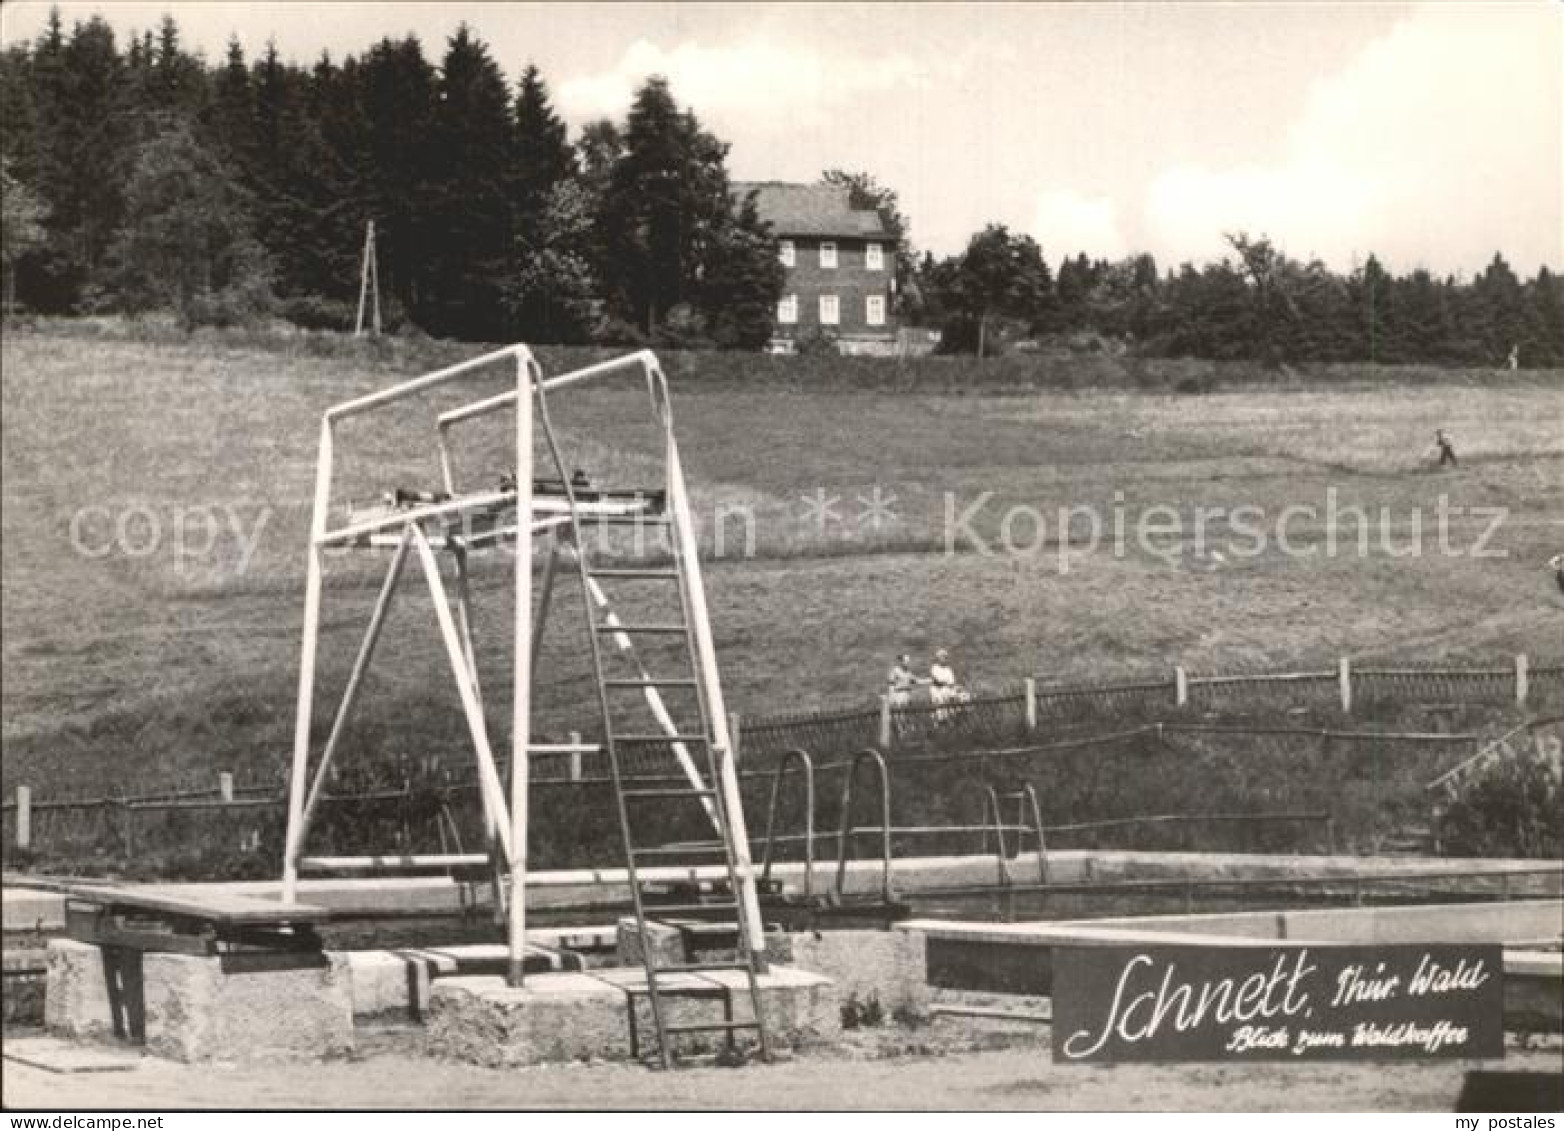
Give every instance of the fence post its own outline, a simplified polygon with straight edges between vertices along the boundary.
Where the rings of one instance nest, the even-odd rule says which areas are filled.
[[[224,771],[219,773],[219,791],[221,802],[230,803],[234,800],[234,778],[231,772]]]
[[[579,782],[582,777],[582,753],[579,748],[581,744],[581,736],[579,732],[571,731],[568,735],[568,740],[572,748],[569,753],[569,779],[573,782]]]
[[[16,847],[23,850],[30,849],[31,790],[29,786],[20,785],[16,786]]]
[[[1186,669],[1181,665],[1175,665],[1175,684],[1176,706],[1181,708],[1188,705],[1189,695],[1188,677]]]
[[[1035,731],[1037,727],[1037,699],[1035,678],[1027,677],[1024,681],[1025,709],[1025,721],[1026,729],[1029,733]]]
[[[730,744],[730,753],[734,761],[735,767],[739,764],[741,748],[741,714],[736,711],[730,711],[728,715],[728,724]]]
[[[1350,658],[1343,655],[1340,660],[1339,671],[1340,698],[1342,712],[1350,715],[1352,708],[1352,694]]]
[[[892,713],[890,696],[883,693],[880,697],[880,705],[879,744],[881,748],[888,751],[891,747],[892,737]]]
[[[1529,663],[1527,655],[1523,653],[1515,656],[1515,692],[1517,706],[1526,707],[1529,689]]]

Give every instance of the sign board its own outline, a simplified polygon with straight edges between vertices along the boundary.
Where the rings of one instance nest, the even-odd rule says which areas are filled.
[[[1497,945],[1277,945],[1249,946],[1182,945],[1063,947],[1054,950],[1052,1047],[1055,1063],[1256,1060],[1399,1060],[1492,1058],[1503,1056],[1503,949]]]

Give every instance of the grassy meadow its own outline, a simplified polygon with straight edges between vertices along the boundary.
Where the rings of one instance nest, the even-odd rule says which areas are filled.
[[[1366,368],[1319,384],[1221,368],[1209,390],[1033,387],[1019,370],[1000,383],[973,361],[928,361],[919,380],[864,379],[861,361],[843,362],[844,382],[774,380],[789,359],[728,357],[701,362],[729,373],[688,379],[669,361],[677,433],[710,550],[722,511],[723,552],[707,566],[708,593],[729,707],[751,716],[861,700],[877,693],[890,656],[949,647],[963,680],[982,688],[1036,673],[1067,681],[1164,672],[1177,661],[1198,672],[1329,664],[1338,655],[1421,663],[1564,654],[1564,601],[1542,563],[1564,545],[1564,374],[1445,376]],[[382,387],[424,363],[374,344],[312,354],[259,341],[165,341],[14,327],[3,342],[3,704],[6,776],[56,793],[131,788],[184,772],[268,772],[287,757],[302,615],[304,552],[319,414],[330,403]],[[357,743],[379,751],[462,742],[459,714],[423,588],[410,572],[365,692]],[[658,444],[643,389],[629,380],[562,393],[554,406],[570,461],[604,485],[657,486]],[[434,487],[433,411],[505,387],[498,376],[418,408],[349,422],[339,438],[338,500],[368,500],[391,486]],[[321,726],[354,652],[385,562],[364,554],[331,560],[324,614]],[[565,588],[542,656],[538,714],[545,729],[592,729],[578,599]],[[507,686],[508,558],[498,551],[474,566],[480,663],[488,688]],[[470,486],[490,486],[506,467],[504,421],[465,432],[459,473]],[[1365,554],[1327,508],[1364,510],[1373,524]],[[1431,466],[1433,428],[1452,433],[1462,465],[1442,472]],[[1132,533],[1154,507],[1158,529],[1115,552],[1111,530],[1117,512]],[[1504,509],[1504,520],[1463,512],[1450,521],[1442,554],[1435,516],[1444,507]],[[1259,507],[1264,546],[1231,513]],[[1303,507],[1286,522],[1290,551],[1276,544],[1275,525],[1287,507]],[[1086,508],[1099,513],[1106,541],[1093,544]],[[499,730],[507,711],[502,690],[489,703]],[[1199,546],[1192,534],[1197,507],[1208,512]],[[1059,508],[1078,509],[1061,538]],[[877,488],[888,511],[865,514]],[[1480,536],[1494,558],[1469,553]]]

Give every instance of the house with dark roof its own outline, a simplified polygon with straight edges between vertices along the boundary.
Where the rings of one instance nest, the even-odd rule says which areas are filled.
[[[898,330],[892,312],[895,284],[896,241],[875,210],[852,208],[849,188],[776,182],[747,182],[732,186],[739,201],[752,193],[758,214],[777,238],[787,280],[776,312],[773,347],[788,350],[799,338],[821,332],[835,338],[845,353],[881,353],[894,351]]]

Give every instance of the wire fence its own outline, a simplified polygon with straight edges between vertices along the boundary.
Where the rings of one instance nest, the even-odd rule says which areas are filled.
[[[1347,722],[1323,727],[1244,720],[1246,711],[1340,708],[1341,671],[1226,676],[1176,675],[1174,679],[1085,687],[1040,686],[1036,681],[940,703],[879,704],[738,721],[742,791],[753,822],[766,812],[775,769],[788,749],[808,749],[822,778],[821,821],[840,816],[839,779],[853,752],[873,746],[889,756],[898,821],[972,826],[982,808],[980,785],[1008,789],[1036,786],[1049,823],[1083,847],[1186,847],[1218,835],[1231,850],[1298,849],[1301,830],[1279,825],[1161,820],[1180,814],[1304,811],[1334,815],[1308,833],[1313,849],[1341,837],[1372,849],[1406,839],[1407,828],[1428,824],[1422,786],[1491,745],[1493,734],[1378,730]],[[10,791],[0,807],[6,862],[172,878],[270,876],[280,858],[286,813],[286,782],[279,766],[179,780],[136,795],[48,797],[24,785]],[[470,852],[485,842],[484,817],[470,758],[429,756],[347,767],[329,774],[310,847],[316,854]],[[573,867],[599,862],[619,841],[607,760],[589,735],[537,738],[561,749],[529,760],[534,802],[532,856],[536,867]],[[1382,694],[1402,704],[1464,702],[1491,706],[1518,700],[1517,668],[1348,669],[1350,696],[1358,705]],[[1564,703],[1564,663],[1520,667],[1528,704]],[[635,752],[620,761],[625,775],[678,780],[679,768],[663,753]],[[697,815],[690,821],[667,818],[670,839],[708,836]],[[952,849],[972,843],[971,835],[953,833]]]
[[[741,720],[740,747],[746,756],[777,756],[791,748],[838,752],[873,744],[888,751],[967,741],[1010,741],[1044,726],[1118,718],[1152,719],[1193,714],[1268,714],[1280,712],[1366,714],[1397,706],[1492,708],[1512,704],[1533,709],[1564,705],[1564,662],[1533,663],[1518,655],[1508,665],[1471,668],[1423,666],[1358,666],[1343,658],[1334,669],[1295,672],[1191,673],[1179,667],[1167,678],[1108,684],[1062,685],[1037,675],[1008,688],[979,691],[950,702],[935,703],[924,694],[905,705],[893,705],[887,695],[872,702]]]

